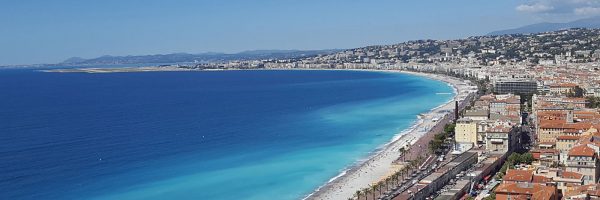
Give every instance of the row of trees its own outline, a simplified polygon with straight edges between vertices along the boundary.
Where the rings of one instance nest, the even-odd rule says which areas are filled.
[[[368,200],[370,196],[372,200],[377,199],[378,196],[382,196],[386,191],[394,190],[400,186],[406,178],[415,173],[419,166],[424,160],[424,159],[421,155],[414,160],[408,161],[403,168],[392,175],[372,185],[369,185],[369,187],[358,190],[355,193],[355,199],[359,200],[363,199]]]
[[[515,165],[522,164],[531,164],[533,161],[533,155],[529,152],[521,154],[514,152],[507,158],[507,160],[506,161],[500,170],[497,174],[497,178],[501,178],[505,175],[507,170],[509,169],[513,169]]]
[[[588,96],[587,98],[586,96],[587,104],[588,102],[587,106],[590,108],[600,108],[600,97],[590,96]]]
[[[454,130],[456,125],[453,123],[449,124],[446,124],[442,133],[435,134],[433,139],[429,143],[429,150],[434,153],[439,153],[444,146],[445,140],[449,138],[453,133],[454,135]]]
[[[574,89],[570,90],[569,91],[566,95],[568,97],[583,97],[585,92],[581,87],[577,86]]]

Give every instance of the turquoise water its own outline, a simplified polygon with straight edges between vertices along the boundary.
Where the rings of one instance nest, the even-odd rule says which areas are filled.
[[[5,199],[297,199],[304,197],[349,166],[364,158],[415,122],[417,114],[425,112],[450,100],[451,95],[437,95],[453,91],[446,83],[403,74],[374,72],[340,71],[251,71],[130,73],[96,74],[45,73],[23,70],[0,70],[0,88],[5,98],[0,98],[0,121],[1,140],[5,142],[0,149],[0,171],[0,198]]]

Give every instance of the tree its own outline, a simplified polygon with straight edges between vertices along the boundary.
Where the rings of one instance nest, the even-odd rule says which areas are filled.
[[[508,163],[518,164],[522,163],[521,159],[521,155],[515,152],[514,152],[508,157],[507,162]]]
[[[533,162],[533,158],[534,159],[532,154],[528,152],[529,153],[525,153],[520,156],[520,161],[526,164],[531,164]]]
[[[406,174],[408,175],[412,169],[412,166],[410,165],[410,161],[407,163],[406,163],[403,169],[406,170]]]
[[[456,124],[452,123],[448,124],[446,124],[444,128],[444,132],[447,133],[454,133],[455,128]]]
[[[369,188],[364,188],[363,191],[365,198],[365,200],[368,200],[368,195],[370,192],[370,188],[368,187]]]
[[[587,105],[588,108],[599,108],[600,106],[600,97],[591,96],[587,96],[589,97],[586,97]]]
[[[496,198],[495,192],[494,194],[493,192],[487,197],[483,198],[483,200],[495,200]]]
[[[576,86],[573,90],[569,90],[568,94],[567,92],[567,97],[583,97],[584,91],[583,89],[578,86]]]
[[[399,186],[400,175],[399,172],[396,172],[393,176],[393,178],[395,182],[394,188],[395,187]]]
[[[404,147],[401,147],[399,150],[399,151],[401,155],[400,155],[402,158],[404,163],[405,159],[405,155],[407,151]]]
[[[509,165],[512,165],[512,163],[509,163],[508,160],[501,168],[499,173],[503,174],[502,175],[506,174],[507,169],[508,171]]]
[[[412,167],[413,171],[418,169],[417,166],[418,168],[418,164],[416,160],[412,160],[411,162],[410,160],[411,169]]]
[[[429,149],[432,153],[436,153],[442,148],[444,141],[447,137],[447,133],[440,133],[434,135],[434,139],[429,142]]]
[[[391,178],[387,177],[381,181],[384,189],[383,191],[387,191],[388,189],[389,183],[389,179]]]
[[[355,193],[355,197],[356,195],[357,199],[360,199],[361,194],[362,196],[362,191],[361,190],[357,190]]]
[[[373,199],[376,199],[376,191],[378,187],[377,184],[372,185],[370,186],[372,195],[373,195]]]

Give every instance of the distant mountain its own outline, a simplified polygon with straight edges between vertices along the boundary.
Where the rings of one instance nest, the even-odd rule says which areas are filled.
[[[249,60],[272,59],[289,59],[300,58],[322,54],[329,54],[341,51],[340,50],[332,50],[259,50],[247,51],[231,54],[209,52],[211,53],[193,54],[184,53],[162,54],[150,55],[128,56],[102,56],[97,58],[85,59],[76,57],[68,59],[58,64],[65,65],[89,65],[112,64],[133,64],[156,63],[166,63],[199,62],[212,62],[238,60]]]
[[[85,59],[80,57],[72,57],[64,61],[62,62],[64,63],[75,63],[85,61]]]
[[[498,35],[519,34],[523,34],[545,32],[553,31],[572,28],[600,28],[600,16],[596,17],[589,18],[563,23],[541,23],[529,25],[513,29],[504,30],[498,31],[494,31],[486,35]]]

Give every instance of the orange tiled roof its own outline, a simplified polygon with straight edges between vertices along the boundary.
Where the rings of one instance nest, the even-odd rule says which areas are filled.
[[[544,184],[546,183],[554,181],[552,180],[554,179],[543,176],[533,175],[532,182],[535,183],[540,183]]]
[[[574,87],[578,86],[577,84],[573,83],[556,83],[554,84],[550,84],[550,87],[554,88],[567,87]]]
[[[572,187],[572,189],[566,191],[563,196],[565,197],[576,196],[584,194],[588,194],[591,196],[600,196],[600,184],[591,184],[589,185],[588,185]]]
[[[529,152],[535,153],[550,154],[554,154],[558,155],[559,154],[559,150],[553,149],[542,149],[536,148],[534,149],[533,149]]]
[[[557,191],[554,186],[548,186],[540,184],[530,183],[502,183],[497,187],[495,191],[497,195],[497,199],[504,199],[509,194],[512,199],[519,199],[523,197],[527,199],[533,199],[540,200],[551,199],[555,197]]]
[[[576,102],[585,102],[586,100],[586,98],[572,97],[566,97],[568,98],[563,98],[563,101]]]
[[[572,123],[567,123],[566,121],[562,120],[540,120],[540,124],[539,127],[543,129],[568,129],[585,130],[589,129],[591,127],[591,123],[584,122]]]
[[[557,139],[560,140],[579,140],[580,138],[580,136],[564,135],[560,135],[562,136],[558,136]]]
[[[552,146],[556,146],[556,142],[539,142],[538,145],[543,145]]]
[[[596,154],[595,153],[594,149],[591,148],[586,145],[578,145],[570,149],[567,155],[572,156],[579,156],[592,157]]]
[[[530,182],[532,180],[533,176],[533,171],[529,170],[523,170],[509,169],[506,173],[506,174],[503,178],[504,181],[526,182]]]
[[[574,172],[563,171],[560,177],[564,178],[577,179],[581,179],[583,176],[584,175]]]

